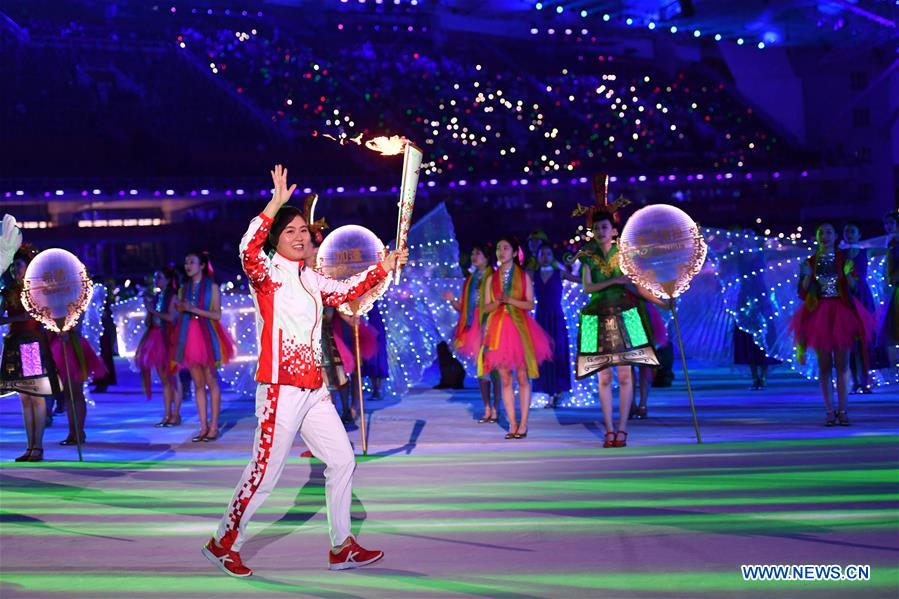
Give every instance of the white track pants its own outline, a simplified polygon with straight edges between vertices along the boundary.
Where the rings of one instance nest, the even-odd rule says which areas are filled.
[[[351,482],[355,466],[355,457],[345,430],[325,388],[312,390],[283,385],[258,384],[256,396],[256,414],[258,421],[254,442],[253,457],[245,469],[217,531],[216,540],[223,546],[238,551],[245,539],[247,526],[254,513],[267,499],[281,475],[298,429],[309,451],[325,463],[327,517],[332,547],[339,545],[350,535]]]

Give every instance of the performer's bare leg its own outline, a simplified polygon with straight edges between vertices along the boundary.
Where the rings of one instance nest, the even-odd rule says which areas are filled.
[[[612,416],[612,388],[613,374],[611,369],[607,368],[599,372],[598,376],[599,382],[599,395],[603,418],[605,428],[607,432],[614,432]]]
[[[526,368],[519,368],[516,372],[518,382],[519,394],[519,399],[521,415],[518,431],[520,433],[526,433],[528,429],[528,420],[531,397],[531,384]]]
[[[619,421],[617,430],[622,431],[626,431],[630,409],[634,396],[634,387],[633,370],[631,366],[619,366],[616,368],[619,386]],[[610,402],[611,407],[611,397]]]
[[[507,369],[497,369],[499,373],[502,392],[502,399],[503,403],[509,423],[509,433],[513,434],[517,432],[519,427],[517,419],[514,397],[513,376],[512,372]]]
[[[219,419],[221,403],[221,393],[217,378],[217,372],[215,368],[207,367],[205,370],[205,382],[209,389],[211,413],[211,417],[209,427],[208,436],[213,438],[218,435],[219,425]]]
[[[830,417],[834,411],[833,400],[833,384],[832,380],[833,374],[833,358],[831,353],[827,352],[818,352],[817,356],[819,368],[819,382],[826,411]]]

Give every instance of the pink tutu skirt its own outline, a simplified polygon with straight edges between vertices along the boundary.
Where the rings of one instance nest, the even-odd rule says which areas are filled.
[[[167,372],[170,366],[171,354],[170,344],[165,338],[161,327],[151,327],[145,334],[139,344],[135,354],[135,363],[141,371],[148,371]]]
[[[482,332],[480,324],[480,318],[479,309],[475,307],[472,320],[472,325],[462,330],[461,334],[456,337],[456,350],[459,355],[472,359],[476,359],[480,351],[482,343]]]
[[[809,310],[803,305],[792,317],[789,328],[793,335],[795,343],[820,352],[828,353],[836,351],[849,351],[856,340],[869,341],[873,336],[875,328],[874,317],[857,299],[852,298],[854,310],[838,298],[825,298],[820,300],[814,310]]]
[[[668,344],[668,334],[666,325],[656,305],[650,302],[646,302],[646,309],[653,337],[653,342],[656,347],[662,347]]]
[[[499,349],[484,352],[484,366],[488,372],[498,368],[513,370],[526,368],[526,359],[523,342],[517,328],[508,316],[505,316],[500,333]],[[548,335],[530,315],[526,315],[526,321],[534,349],[537,364],[551,360],[553,356],[552,341]]]
[[[216,357],[209,334],[208,329],[204,331],[205,323],[201,323],[201,319],[191,318],[189,322],[183,357],[179,365],[183,368],[189,368],[193,366],[216,368]],[[235,343],[226,329],[217,323],[213,323],[219,334],[221,350],[221,364],[226,364],[230,362],[236,353]]]
[[[51,341],[51,352],[61,380],[65,385],[67,381],[66,362],[68,366],[68,376],[71,380],[73,386],[83,384],[87,378],[99,378],[107,375],[107,369],[87,340],[81,336],[80,340],[86,371],[86,375],[75,353],[71,340],[67,342],[64,357],[63,342],[57,334]]]
[[[338,334],[333,335],[345,372],[349,375],[355,374],[356,366],[354,346],[355,342],[352,327],[341,320],[342,325]],[[378,352],[377,331],[370,325],[364,321],[360,321],[359,332],[360,353],[363,361],[368,360],[375,356]]]

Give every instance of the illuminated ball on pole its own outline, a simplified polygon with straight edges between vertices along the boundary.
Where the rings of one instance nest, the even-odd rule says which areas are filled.
[[[63,332],[73,328],[88,305],[92,296],[93,284],[88,275],[85,267],[76,256],[66,250],[56,248],[46,250],[37,255],[28,265],[23,282],[22,303],[31,315],[50,331]]]
[[[693,278],[701,269],[707,254],[707,246],[697,225],[685,212],[676,207],[664,204],[658,204],[641,208],[629,218],[620,235],[618,245],[621,270],[638,285],[660,298],[669,300],[679,296],[688,289]]]
[[[346,279],[361,273],[383,260],[387,256],[385,247],[375,234],[366,228],[356,225],[347,225],[335,229],[325,238],[318,251],[317,266],[324,274],[335,279]],[[337,308],[343,313],[350,316],[365,314],[370,310],[375,301],[383,295],[389,286],[391,277],[387,276],[360,298]]]

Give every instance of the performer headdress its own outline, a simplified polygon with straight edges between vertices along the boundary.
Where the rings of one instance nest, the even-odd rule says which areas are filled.
[[[608,184],[609,178],[608,174],[604,172],[600,172],[595,175],[593,179],[593,188],[596,201],[595,205],[591,206],[584,206],[578,203],[576,208],[571,215],[573,217],[586,216],[587,226],[592,229],[595,218],[601,214],[608,214],[612,216],[613,224],[618,225],[621,221],[619,210],[632,202],[628,199],[621,195],[615,202],[609,203],[608,198]]]
[[[308,194],[304,203],[304,210],[303,217],[307,224],[310,234],[317,245],[322,243],[323,239],[323,235],[322,231],[329,228],[329,226],[323,217],[316,221],[314,219],[315,208],[318,200],[318,194]]]

